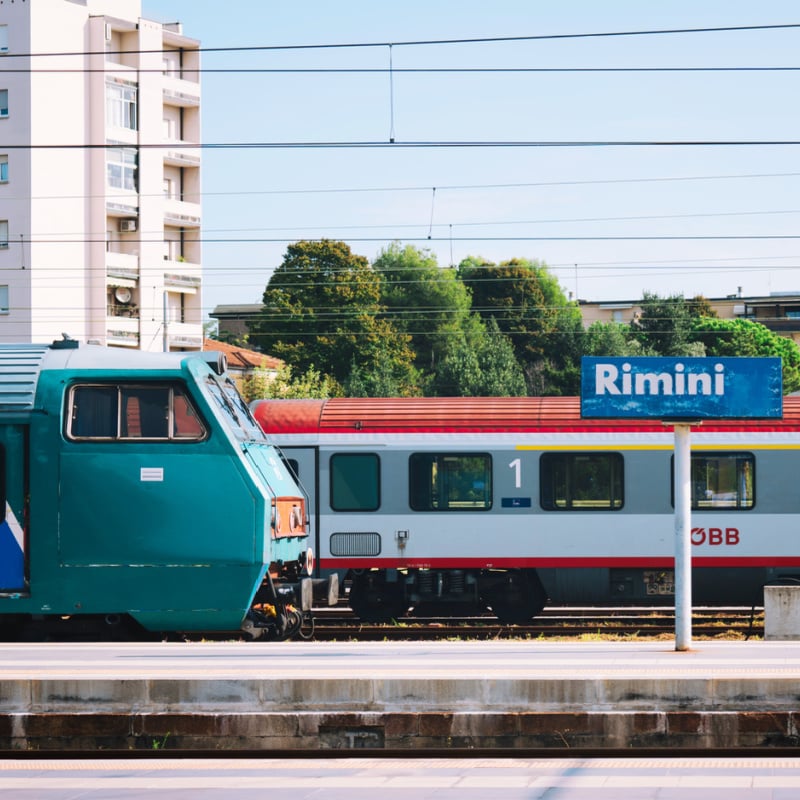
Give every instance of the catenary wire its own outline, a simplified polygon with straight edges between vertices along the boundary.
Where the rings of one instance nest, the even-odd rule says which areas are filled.
[[[218,68],[205,67],[185,70],[194,73],[225,74],[307,74],[311,75],[330,74],[380,74],[384,75],[409,74],[451,74],[564,73],[730,73],[753,72],[800,72],[800,66],[788,65],[739,65],[735,66],[690,66],[668,67],[661,66],[627,67],[408,67],[376,68],[362,67],[275,68],[242,67]],[[40,74],[70,74],[109,73],[109,68],[11,68],[3,68],[3,73]],[[163,69],[137,68],[137,74],[163,74]]]
[[[780,139],[716,139],[574,140],[408,140],[288,141],[213,142],[193,143],[182,142],[162,143],[140,143],[128,146],[133,149],[150,150],[177,150],[181,149],[210,150],[284,149],[289,150],[318,149],[356,149],[493,148],[566,148],[691,147],[748,147],[793,146],[800,144],[800,139],[784,138]],[[97,150],[120,149],[120,143],[90,143],[86,144],[58,143],[34,144],[3,144],[3,150]]]
[[[800,172],[779,172],[775,173],[753,173],[675,176],[655,176],[651,177],[592,179],[476,184],[452,184],[436,185],[439,191],[531,188],[540,187],[629,184],[655,182],[670,182],[728,180],[800,177]],[[243,196],[350,193],[413,192],[430,192],[433,187],[429,185],[411,185],[409,186],[335,187],[321,187],[223,191],[206,191],[186,194],[192,197]],[[131,195],[123,194],[104,193],[100,195],[85,194],[71,195],[26,195],[24,199],[46,200],[85,199],[100,197],[111,199],[129,199]],[[149,194],[139,192],[138,197],[162,197],[163,193]],[[5,198],[15,200],[22,199],[13,195]]]
[[[191,52],[212,53],[248,52],[364,48],[438,46],[468,44],[482,44],[596,38],[614,38],[634,36],[651,36],[789,30],[800,28],[800,23],[777,23],[775,24],[727,26],[708,26],[704,27],[591,32],[558,34],[540,34],[528,35],[394,41],[325,43],[284,45],[265,45],[192,48]],[[3,59],[18,57],[39,57],[122,54],[161,54],[165,52],[173,52],[178,48],[156,49],[83,51],[4,54]]]

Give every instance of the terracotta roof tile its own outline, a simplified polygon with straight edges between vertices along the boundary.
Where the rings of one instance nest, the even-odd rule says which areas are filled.
[[[225,353],[230,367],[234,369],[244,370],[259,369],[279,369],[283,363],[280,359],[261,353],[219,341],[205,338],[202,349]]]

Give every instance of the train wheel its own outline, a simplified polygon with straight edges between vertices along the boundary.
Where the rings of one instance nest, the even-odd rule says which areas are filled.
[[[547,602],[547,594],[537,573],[531,569],[522,571],[509,571],[494,579],[481,591],[481,595],[486,604],[503,624],[525,624],[541,612]]]
[[[349,595],[349,606],[358,618],[366,622],[387,622],[402,616],[408,611],[409,603],[403,598],[403,588],[401,584],[387,582],[384,574],[376,572],[367,572],[356,575],[353,579]]]

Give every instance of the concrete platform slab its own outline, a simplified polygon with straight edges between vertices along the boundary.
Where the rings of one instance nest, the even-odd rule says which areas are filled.
[[[505,642],[289,643],[35,644],[0,644],[0,749],[118,749],[141,748],[294,750],[379,748],[415,751],[432,748],[728,748],[797,747],[800,743],[800,642],[703,642],[690,652],[676,652],[671,642]]]

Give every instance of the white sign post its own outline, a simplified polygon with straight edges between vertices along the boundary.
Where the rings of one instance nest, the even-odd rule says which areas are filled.
[[[691,649],[692,630],[691,559],[691,465],[690,423],[674,425],[674,484],[675,504],[674,508],[675,546],[674,578],[675,582],[675,649],[680,652]]]
[[[581,416],[585,418],[616,418],[659,419],[674,427],[674,509],[675,650],[684,651],[691,649],[691,618],[692,610],[691,577],[691,469],[690,426],[706,419],[756,418],[769,419],[782,417],[782,363],[780,358],[690,357],[583,357],[581,372]]]

